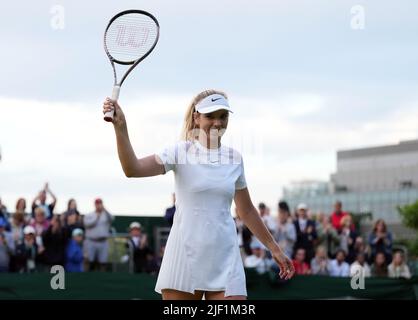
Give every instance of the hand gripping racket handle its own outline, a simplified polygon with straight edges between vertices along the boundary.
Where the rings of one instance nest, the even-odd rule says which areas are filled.
[[[116,85],[113,88],[112,95],[112,99],[113,101],[117,101],[119,96],[120,88],[120,86]],[[107,112],[104,116],[104,120],[108,122],[112,122],[114,113],[114,110]]]

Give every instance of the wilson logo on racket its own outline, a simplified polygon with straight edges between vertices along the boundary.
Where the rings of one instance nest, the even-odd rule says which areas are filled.
[[[144,27],[139,28],[137,27],[128,27],[121,25],[118,26],[118,34],[116,38],[116,42],[118,46],[124,47],[128,46],[132,47],[137,48],[146,44],[150,30]]]

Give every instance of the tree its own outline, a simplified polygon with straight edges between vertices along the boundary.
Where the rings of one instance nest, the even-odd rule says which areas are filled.
[[[415,203],[403,206],[403,207],[398,206],[400,207],[397,208],[402,220],[403,224],[408,227],[417,231],[418,234],[418,199]],[[418,257],[418,238],[417,238],[409,243],[411,254]]]

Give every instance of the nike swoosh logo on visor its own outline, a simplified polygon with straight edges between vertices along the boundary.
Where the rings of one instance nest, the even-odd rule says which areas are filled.
[[[214,102],[221,99],[223,98],[215,98],[217,99],[212,98],[211,101]]]

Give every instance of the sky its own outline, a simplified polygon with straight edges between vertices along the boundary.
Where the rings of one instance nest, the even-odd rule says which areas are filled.
[[[138,158],[152,154],[175,142],[179,137],[185,111],[193,96],[205,89],[213,88],[225,91],[234,110],[223,143],[238,149],[243,155],[248,186],[253,202],[266,202],[274,214],[284,186],[299,180],[327,180],[336,169],[336,151],[396,143],[418,137],[418,44],[415,39],[418,32],[417,3],[413,1],[302,1],[238,0],[208,1],[99,1],[26,1],[0,4],[0,36],[3,41],[0,57],[2,74],[0,78],[0,198],[12,210],[18,197],[25,197],[29,204],[46,181],[58,199],[56,213],[64,211],[69,198],[75,198],[82,213],[93,211],[93,198],[102,197],[109,212],[126,215],[163,215],[166,207],[170,206],[174,183],[173,174],[140,179],[129,179],[124,176],[118,159],[113,127],[102,120],[102,101],[111,94],[113,82],[112,70],[103,48],[103,33],[109,19],[118,12],[132,8],[146,10],[156,16],[160,24],[160,39],[155,49],[129,76],[122,87],[119,101],[126,115],[131,142]]]

